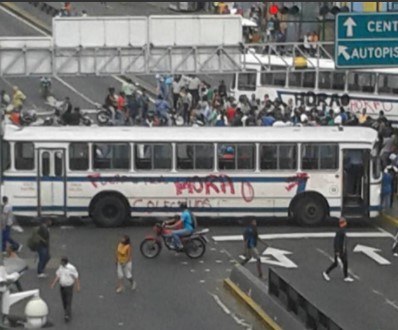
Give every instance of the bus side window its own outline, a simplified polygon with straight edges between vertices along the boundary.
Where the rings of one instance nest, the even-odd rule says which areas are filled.
[[[265,171],[276,170],[297,170],[297,145],[262,145],[260,151],[261,149],[261,170]]]
[[[378,93],[394,94],[398,94],[398,75],[392,75],[380,74],[378,81]]]
[[[131,157],[130,152],[130,144],[93,144],[93,163],[94,169],[103,170],[130,170],[130,161]]]
[[[238,90],[245,91],[256,91],[257,71],[253,71],[255,72],[243,73],[238,74]]]
[[[71,171],[87,171],[89,168],[89,145],[86,143],[71,143],[69,147],[69,166]]]
[[[297,145],[280,145],[279,148],[279,170],[297,170]]]
[[[237,170],[245,170],[254,171],[256,168],[255,164],[256,162],[256,150],[255,145],[240,145],[237,147],[238,153],[238,159]]]
[[[1,169],[3,172],[9,170],[11,166],[11,154],[10,143],[6,141],[3,141],[2,146],[2,169]]]
[[[22,171],[26,170],[31,171],[29,170],[34,170],[35,166],[34,153],[34,147],[33,143],[25,142],[19,142],[15,143],[15,169],[18,170]]]
[[[219,145],[218,156],[219,171],[220,170],[235,170],[236,168],[236,146],[234,145]]]
[[[214,144],[192,145],[183,144],[181,145],[177,145],[177,170],[205,170],[210,171],[214,169]]]
[[[173,153],[171,144],[160,144],[158,145],[154,145],[154,158],[153,169],[156,170],[172,170],[172,157]]]
[[[149,145],[137,144],[135,146],[135,166],[136,170],[152,170],[152,161],[153,149],[153,145]]]
[[[320,72],[319,75],[319,88],[321,89],[330,90],[331,88],[331,83],[332,79],[331,74],[330,72]]]
[[[267,171],[268,170],[277,170],[278,168],[278,146],[276,145],[262,145],[260,149],[261,151],[261,162],[260,167],[261,165],[261,170]]]
[[[339,150],[338,145],[322,145],[308,144],[302,146],[302,170],[337,170],[339,167]]]
[[[333,72],[333,82],[332,89],[335,90],[345,90],[346,74],[344,73],[339,72],[335,72],[334,74]]]

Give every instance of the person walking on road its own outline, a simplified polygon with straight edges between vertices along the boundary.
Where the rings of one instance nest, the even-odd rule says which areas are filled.
[[[258,277],[263,278],[262,266],[261,257],[257,247],[259,241],[267,247],[269,246],[259,238],[257,223],[258,222],[254,219],[250,221],[250,225],[246,229],[244,233],[244,238],[245,260],[240,265],[245,266],[253,257],[257,263]]]
[[[123,282],[126,278],[129,282],[132,290],[136,290],[136,283],[133,278],[132,271],[132,249],[130,237],[126,235],[124,235],[119,243],[117,247],[116,258],[117,272],[118,280],[116,292],[119,293],[123,292],[124,288],[124,284]]]
[[[12,205],[9,202],[8,196],[4,196],[2,200],[3,203],[2,208],[2,215],[1,213],[2,221],[2,252],[6,252],[6,243],[8,243],[12,246],[14,250],[20,252],[23,246],[17,242],[12,239],[11,234],[11,229],[14,224],[14,220],[13,209]]]
[[[339,222],[339,226],[340,228],[337,232],[334,241],[334,254],[335,260],[333,264],[328,268],[326,272],[323,273],[323,276],[326,281],[330,281],[330,273],[340,265],[338,264],[342,264],[343,268],[344,277],[344,281],[350,283],[354,281],[349,275],[348,272],[347,234],[346,235],[347,222],[345,218],[341,218]]]
[[[67,323],[71,320],[72,316],[72,302],[74,289],[75,287],[77,292],[81,291],[80,285],[79,274],[75,266],[69,263],[68,257],[61,258],[61,264],[56,272],[56,276],[51,286],[52,290],[59,282],[62,302],[65,314],[64,318]]]
[[[49,277],[45,272],[46,267],[51,258],[50,255],[50,233],[49,228],[52,223],[52,219],[48,219],[37,229],[38,243],[37,247],[38,259],[38,277],[42,279]]]

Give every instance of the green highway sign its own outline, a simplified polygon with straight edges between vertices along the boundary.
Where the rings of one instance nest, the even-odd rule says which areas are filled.
[[[335,60],[336,68],[358,68],[362,67],[366,68],[377,67],[393,67],[398,66],[398,13],[342,13],[337,16],[336,21]]]

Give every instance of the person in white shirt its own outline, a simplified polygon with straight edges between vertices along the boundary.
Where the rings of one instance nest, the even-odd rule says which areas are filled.
[[[14,224],[14,220],[13,209],[12,205],[9,202],[8,196],[4,196],[2,199],[3,204],[2,207],[2,215],[1,213],[2,219],[2,252],[6,252],[6,243],[7,243],[11,244],[15,251],[16,251],[20,252],[23,246],[11,238],[11,229]]]
[[[76,267],[69,263],[69,259],[65,257],[61,259],[61,265],[56,272],[56,276],[50,288],[54,288],[58,282],[60,286],[61,297],[65,314],[65,322],[69,322],[72,316],[72,306],[73,292],[75,287],[78,293],[80,290],[80,284],[79,275]]]

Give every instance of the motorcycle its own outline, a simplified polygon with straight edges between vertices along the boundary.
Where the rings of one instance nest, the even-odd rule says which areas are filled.
[[[144,239],[140,246],[141,255],[148,259],[154,259],[160,255],[164,244],[169,251],[174,251],[179,252],[174,245],[174,241],[172,237],[172,230],[166,229],[166,222],[160,224],[156,224],[153,230],[156,236],[149,236]],[[202,258],[206,251],[206,246],[209,241],[205,234],[209,234],[209,229],[205,229],[200,231],[196,231],[191,235],[186,237],[182,237],[181,241],[183,245],[183,252],[191,259],[198,259]]]

